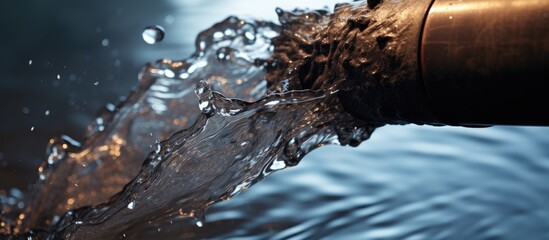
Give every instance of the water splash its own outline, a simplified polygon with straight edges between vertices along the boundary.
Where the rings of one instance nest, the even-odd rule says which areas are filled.
[[[327,144],[356,145],[369,137],[375,127],[358,121],[343,111],[337,97],[337,90],[291,90],[300,88],[292,86],[291,78],[272,81],[268,90],[265,69],[274,69],[272,40],[284,28],[295,22],[309,26],[326,19],[326,11],[303,12],[299,11],[292,13],[278,10],[282,27],[269,22],[249,20],[231,17],[200,34],[196,42],[196,52],[189,59],[182,61],[161,60],[147,65],[140,74],[140,85],[125,101],[115,105],[108,105],[89,127],[86,141],[81,144],[65,136],[50,140],[47,161],[39,168],[40,180],[26,199],[22,218],[2,230],[6,234],[15,234],[14,228],[32,238],[101,239],[114,236],[124,237],[136,234],[144,227],[171,219],[195,217],[197,226],[204,225],[206,208],[216,202],[228,199],[275,171],[298,164],[302,157],[313,149]],[[291,68],[284,76],[293,75]]]
[[[144,158],[154,147],[160,139],[165,139],[175,132],[191,125],[200,113],[193,92],[196,83],[202,79],[209,79],[213,83],[212,87],[228,96],[251,100],[258,99],[266,92],[266,84],[261,67],[254,63],[254,58],[267,58],[270,54],[270,39],[276,35],[279,27],[272,23],[257,21],[252,21],[231,17],[199,35],[197,39],[197,50],[192,57],[183,61],[160,60],[145,66],[141,72],[139,86],[129,95],[125,101],[118,104],[108,104],[88,128],[86,141],[81,144],[65,136],[51,140],[48,149],[48,159],[39,169],[40,182],[35,185],[34,190],[27,198],[27,206],[24,211],[27,215],[23,222],[23,229],[30,227],[47,228],[68,210],[90,205],[96,205],[106,201],[137,175]],[[216,50],[223,47],[237,49],[230,62],[222,62],[217,60]],[[244,36],[249,34],[251,25],[256,36],[254,41],[241,40]],[[53,196],[50,192],[58,193]]]
[[[297,164],[303,155],[317,147],[327,144],[339,144],[348,140],[339,141],[338,129],[331,123],[336,122],[350,126],[356,123],[347,115],[334,111],[329,106],[334,104],[335,98],[320,92],[305,91],[301,92],[273,93],[255,102],[248,102],[227,98],[211,89],[201,81],[196,92],[208,97],[202,114],[193,126],[175,134],[160,144],[158,149],[149,154],[138,176],[108,203],[97,207],[80,209],[64,217],[58,225],[59,232],[57,237],[100,239],[105,237],[104,233],[96,232],[97,227],[112,235],[126,234],[130,236],[138,231],[144,222],[157,223],[173,218],[193,216],[197,218],[197,225],[202,225],[205,208],[218,201],[226,200],[275,171]],[[374,129],[370,127],[357,125],[352,128],[369,134],[360,134],[356,141],[363,141]]]

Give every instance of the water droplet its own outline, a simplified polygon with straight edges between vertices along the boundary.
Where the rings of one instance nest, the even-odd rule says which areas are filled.
[[[62,78],[61,77],[60,74],[57,74],[56,77],[58,79]]]
[[[46,109],[45,114],[47,117],[50,113],[50,111],[48,110],[47,111]]]
[[[32,59],[30,60],[29,60],[28,64],[31,65],[32,65],[33,61]]]
[[[109,44],[109,40],[105,38],[105,40],[104,38],[101,42],[101,44],[103,47],[107,47]]]
[[[93,84],[96,86],[100,83],[97,81]]]
[[[167,24],[172,24],[175,20],[175,18],[171,15],[167,15],[164,20]]]
[[[33,125],[30,129],[30,131],[34,131],[35,127]]]
[[[114,104],[110,103],[106,104],[105,108],[112,112],[116,110],[116,106]]]
[[[164,30],[161,26],[157,25],[153,25],[146,27],[143,31],[142,36],[144,41],[149,44],[154,44],[163,40],[165,34]]]

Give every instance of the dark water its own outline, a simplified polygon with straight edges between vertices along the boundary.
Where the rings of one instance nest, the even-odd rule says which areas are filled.
[[[46,188],[62,194],[51,195],[49,190],[34,198],[41,211],[30,208],[22,220],[31,228],[45,224],[35,215],[44,215],[54,221],[52,213],[61,215],[66,209],[104,202],[137,173],[139,164],[125,162],[145,153],[141,144],[168,137],[171,131],[191,125],[192,120],[177,123],[177,119],[199,119],[190,129],[174,135],[151,154],[138,176],[123,192],[111,199],[109,204],[79,210],[67,215],[55,226],[58,236],[77,238],[134,237],[159,238],[253,238],[286,239],[290,238],[431,239],[544,239],[548,237],[548,211],[543,207],[549,195],[545,184],[549,161],[545,128],[501,127],[470,129],[452,127],[386,126],[377,130],[372,139],[357,148],[323,147],[306,156],[298,166],[273,175],[229,201],[217,204],[208,210],[206,222],[202,218],[203,208],[220,199],[228,198],[273,171],[294,164],[312,147],[328,143],[349,142],[345,137],[358,136],[358,141],[368,137],[369,127],[359,132],[361,126],[340,111],[330,91],[275,93],[259,100],[266,88],[260,66],[253,59],[267,57],[268,47],[257,53],[255,49],[270,45],[258,38],[248,43],[245,30],[232,44],[255,47],[253,51],[234,51],[224,46],[204,55],[214,57],[203,68],[214,62],[220,63],[219,75],[199,76],[204,72],[212,73],[217,70],[199,71],[186,77],[194,80],[183,86],[181,73],[188,73],[191,66],[200,66],[200,54],[186,61],[191,63],[160,61],[153,64],[143,72],[142,89],[150,89],[144,94],[137,93],[115,115],[106,112],[103,118],[107,124],[96,123],[90,131],[95,137],[78,146],[66,138],[53,141],[50,155],[53,165],[44,165]],[[256,35],[268,39],[275,26],[259,22],[228,19],[223,27],[235,25],[237,29],[255,29]],[[242,75],[250,78],[251,85],[222,85],[226,79],[242,80]],[[211,92],[210,87],[230,96],[258,100],[254,103],[228,99]],[[77,162],[70,171],[58,167],[67,165],[56,160]],[[70,184],[64,185],[52,180],[61,172],[60,181],[67,180]],[[99,174],[104,176],[85,180],[87,174]],[[183,116],[173,109],[191,109]],[[188,96],[196,103],[185,106],[189,101],[180,96]],[[340,123],[350,129],[342,129],[331,123]],[[143,122],[133,116],[146,116]],[[78,155],[88,148],[92,153]],[[198,99],[202,100],[201,109],[197,107]],[[65,156],[67,149],[74,154]],[[37,230],[39,236],[48,235]],[[254,28],[244,27],[249,22]]]

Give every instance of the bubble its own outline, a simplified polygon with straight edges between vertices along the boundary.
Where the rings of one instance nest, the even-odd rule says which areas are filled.
[[[165,34],[164,30],[161,26],[157,25],[153,25],[146,27],[143,31],[142,36],[144,41],[149,44],[154,44],[159,42],[163,40]]]

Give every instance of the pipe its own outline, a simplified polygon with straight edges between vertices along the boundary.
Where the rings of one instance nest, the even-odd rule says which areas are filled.
[[[473,126],[506,125],[549,125],[549,100],[545,95],[549,90],[549,0],[427,0],[409,1],[387,0],[363,13],[372,22],[366,31],[369,36],[373,36],[376,40],[364,40],[354,53],[339,57],[352,59],[373,58],[377,63],[358,66],[351,64],[344,65],[348,80],[341,85],[344,90],[339,95],[346,110],[360,119],[368,121],[384,121],[391,124],[415,123],[420,124]],[[361,39],[358,32],[355,38]]]
[[[420,49],[420,61],[423,80],[429,100],[436,114],[443,123],[460,125],[481,124],[549,125],[549,32],[549,0],[481,0],[471,1],[449,0],[436,0],[428,11],[423,30]]]

